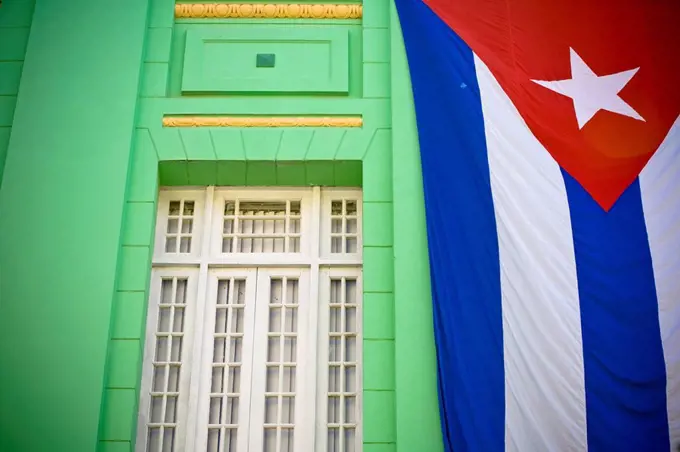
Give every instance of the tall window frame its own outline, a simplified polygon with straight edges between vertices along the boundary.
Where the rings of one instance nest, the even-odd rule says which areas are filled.
[[[214,187],[162,188],[159,195],[138,419],[136,451],[206,450],[259,452],[358,451],[362,449],[362,196],[360,188],[289,187],[228,188]],[[294,281],[300,292],[293,307],[299,308],[295,336],[299,339],[296,363],[294,442],[282,443],[290,425],[283,423],[280,407],[277,425],[265,423],[263,400],[278,397],[279,403],[291,395],[287,391],[270,393],[267,380],[269,368],[279,364],[267,362],[267,338],[272,336],[265,304],[272,310],[278,309],[264,298],[277,281]],[[239,418],[235,425],[221,423],[219,448],[212,448],[210,413],[214,387],[211,382],[217,364],[211,361],[218,340],[243,339],[239,363],[241,389],[222,398],[247,397],[239,403]],[[223,309],[231,314],[242,307],[244,324],[252,324],[252,331],[216,334],[216,310]],[[241,280],[244,300],[217,307],[218,283],[229,280],[232,286]],[[174,336],[182,338],[181,360],[175,361],[172,346],[166,361],[158,361],[159,336],[172,345]],[[161,327],[162,311],[177,316],[177,311],[185,314],[180,332],[175,323]],[[260,435],[259,429],[276,429],[276,445],[268,447],[268,434]],[[228,429],[239,428],[232,449],[224,437]],[[186,288],[182,304],[175,304],[177,287]],[[160,398],[161,420],[153,410]],[[281,373],[290,365],[282,362]],[[224,363],[224,372],[233,368]],[[162,297],[170,293],[169,303]],[[177,280],[187,280],[183,287]]]

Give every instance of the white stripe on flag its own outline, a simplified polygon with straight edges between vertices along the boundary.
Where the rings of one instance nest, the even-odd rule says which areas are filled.
[[[510,100],[483,62],[475,55],[475,62],[482,103],[500,255],[505,370],[506,434],[506,451],[587,451],[585,391],[580,312],[576,269],[569,208],[563,177],[558,165],[530,131]]]
[[[672,452],[676,451],[680,443],[680,117],[679,117],[658,150],[646,166],[639,178],[644,212],[650,248],[659,308],[659,318],[667,378],[667,407]]]

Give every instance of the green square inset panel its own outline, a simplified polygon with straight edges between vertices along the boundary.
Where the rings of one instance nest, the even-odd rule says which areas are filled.
[[[317,93],[348,93],[349,85],[349,30],[324,27],[290,27],[269,25],[215,30],[197,29],[187,31],[185,54],[183,65],[182,92],[246,92],[255,93],[274,92]],[[273,61],[269,67],[262,67],[264,54]]]

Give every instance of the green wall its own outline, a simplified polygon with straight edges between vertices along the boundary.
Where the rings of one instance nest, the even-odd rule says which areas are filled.
[[[133,135],[147,11],[146,0],[121,0],[114,3],[94,2],[90,0],[36,0],[0,194],[0,450],[11,452],[90,452],[95,449],[104,378],[104,370],[130,151]],[[15,0],[4,0],[0,10],[2,16]]]
[[[0,184],[2,178],[16,102],[30,29],[35,0],[5,0],[0,7]]]
[[[0,358],[11,365],[0,369],[1,385],[10,392],[0,394],[0,446],[11,446],[8,450],[43,450],[45,438],[53,438],[50,451],[93,451],[131,451],[134,447],[139,384],[157,192],[160,185],[362,185],[364,193],[364,452],[441,451],[422,192],[416,131],[405,55],[396,17],[389,0],[366,1],[363,20],[303,20],[191,19],[173,20],[173,1],[159,0],[117,2],[104,8],[77,1],[67,8],[53,0],[37,0],[0,202],[2,248],[0,258]],[[254,23],[260,27],[297,26],[310,40],[323,39],[330,31],[348,36],[347,85],[332,84],[332,93],[315,92],[328,84],[304,92],[294,83],[295,71],[289,68],[274,81],[279,92],[232,92],[218,84],[202,93],[200,83],[182,94],[186,33],[220,33],[224,30],[248,30]],[[162,115],[362,115],[363,128],[284,128],[275,129],[161,128]],[[53,368],[50,389],[36,375],[46,362]],[[42,417],[42,403],[49,403],[48,414],[58,421],[49,425],[30,423]],[[33,359],[38,353],[48,353],[47,361]],[[44,271],[35,273],[35,262],[45,265]],[[205,74],[189,74],[200,82]],[[53,74],[46,86],[44,74]]]

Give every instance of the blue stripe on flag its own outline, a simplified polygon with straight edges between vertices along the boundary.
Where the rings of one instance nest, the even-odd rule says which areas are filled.
[[[605,212],[573,178],[563,171],[571,213],[580,301],[584,357],[588,444],[590,452],[633,451],[668,452],[670,448],[666,403],[666,375],[659,323],[658,306],[652,265],[638,181],[630,186],[609,212]]]
[[[441,419],[446,450],[498,452],[505,450],[505,398],[499,252],[480,97],[472,50],[421,1],[396,0],[405,41],[415,101],[422,162],[432,284]]]

